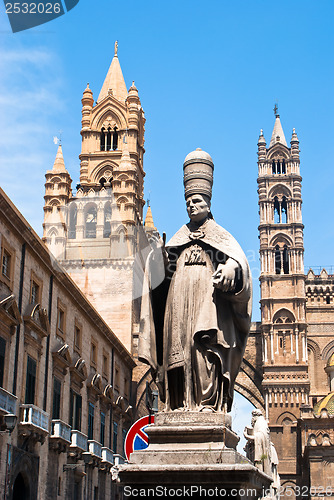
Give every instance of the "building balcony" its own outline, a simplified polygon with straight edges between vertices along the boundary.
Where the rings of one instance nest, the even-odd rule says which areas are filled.
[[[102,445],[98,442],[94,440],[88,440],[88,449],[91,454],[99,458],[102,458]]]
[[[25,404],[20,406],[19,433],[21,435],[25,437],[31,437],[35,440],[43,443],[45,438],[49,431],[49,415],[44,411],[40,408],[32,404]]]
[[[51,433],[50,438],[57,440],[63,441],[69,444],[71,443],[71,426],[62,421],[62,420],[55,419],[51,421]]]
[[[113,456],[113,460],[114,466],[116,466],[124,464],[126,461],[126,459],[122,456],[119,454],[114,454]]]
[[[75,449],[86,452],[88,448],[88,443],[87,436],[79,431],[77,430],[72,430],[71,433],[71,444],[70,448]]]
[[[5,414],[7,413],[12,414],[16,414],[17,397],[4,389],[0,387],[0,414]]]
[[[113,464],[114,460],[113,459],[113,451],[106,447],[102,447],[102,462],[104,462],[108,464]]]

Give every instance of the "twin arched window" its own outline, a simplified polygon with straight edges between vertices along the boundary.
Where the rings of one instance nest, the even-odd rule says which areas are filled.
[[[287,223],[287,200],[285,196],[284,195],[281,201],[279,201],[277,196],[275,196],[274,201],[274,224],[283,223],[283,224]]]
[[[100,150],[103,151],[108,151],[112,150],[114,151],[118,149],[118,133],[116,125],[113,130],[109,126],[107,130],[103,127],[102,127],[100,135]]]
[[[278,160],[273,160],[272,163],[272,174],[276,175],[277,174],[286,174],[286,164],[284,159],[280,159]]]

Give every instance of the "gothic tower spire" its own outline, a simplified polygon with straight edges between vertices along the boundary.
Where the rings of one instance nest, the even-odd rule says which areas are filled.
[[[129,351],[133,351],[133,333],[138,331],[138,311],[133,303],[135,263],[143,238],[139,235],[146,232],[141,231],[144,204],[143,191],[145,173],[143,169],[145,118],[137,89],[133,83],[127,92],[118,57],[118,46],[116,42],[114,56],[96,103],[94,103],[93,93],[88,84],[82,95],[82,114],[81,129],[82,143],[80,157],[80,179],[75,196],[71,198],[66,217],[64,221],[65,247],[62,264],[83,291],[89,289],[89,299]],[[57,156],[56,164],[60,167],[61,161]]]

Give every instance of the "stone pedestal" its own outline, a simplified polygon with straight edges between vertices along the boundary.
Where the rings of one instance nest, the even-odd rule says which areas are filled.
[[[196,498],[208,497],[215,498],[256,499],[263,497],[263,491],[270,488],[271,478],[257,469],[247,458],[235,450],[239,440],[238,436],[231,430],[231,416],[223,413],[187,412],[174,412],[158,413],[155,418],[155,424],[145,429],[150,439],[149,447],[145,450],[134,452],[130,458],[130,463],[119,467],[119,479],[124,488],[124,498],[146,497],[155,498],[169,498],[173,496]]]

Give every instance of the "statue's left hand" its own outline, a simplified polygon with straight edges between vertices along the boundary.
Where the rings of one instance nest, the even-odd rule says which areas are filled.
[[[226,262],[225,264],[219,263],[217,269],[213,275],[213,286],[219,289],[224,292],[234,291],[236,283],[236,272],[239,268],[239,264],[234,260],[230,258]]]

